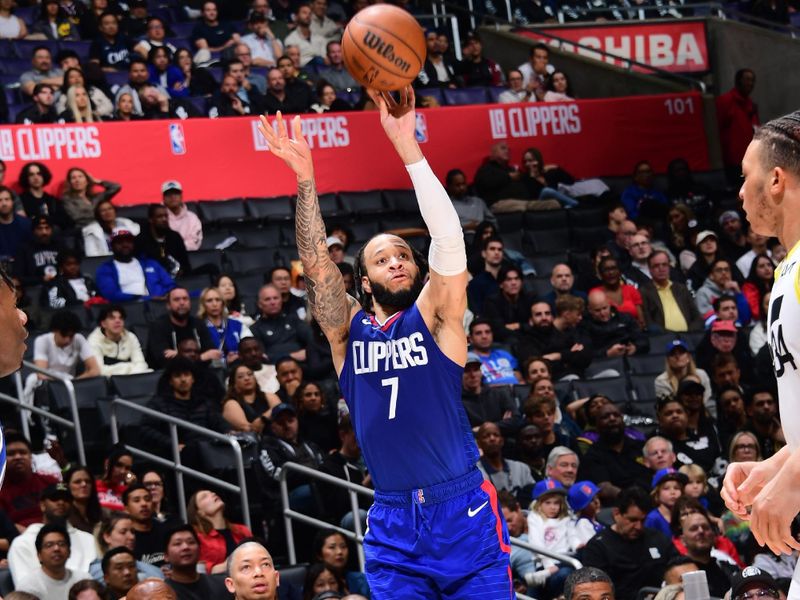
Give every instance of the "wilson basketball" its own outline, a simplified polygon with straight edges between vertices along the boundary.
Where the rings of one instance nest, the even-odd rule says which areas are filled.
[[[426,56],[426,45],[423,29],[412,15],[403,9],[387,4],[375,4],[360,11],[351,19],[344,32],[342,42],[342,48],[345,65],[353,77],[364,86],[383,91],[392,91],[399,90],[411,83],[422,70]]]

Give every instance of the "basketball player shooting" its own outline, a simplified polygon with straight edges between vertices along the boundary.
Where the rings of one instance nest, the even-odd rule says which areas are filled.
[[[744,156],[742,166],[744,180],[739,193],[751,227],[760,235],[777,237],[790,251],[777,269],[768,312],[769,340],[778,387],[781,422],[787,443],[778,453],[761,462],[734,463],[729,466],[724,481],[722,495],[728,508],[742,519],[749,519],[751,531],[760,545],[766,544],[773,552],[789,554],[794,550],[800,550],[800,542],[791,535],[791,524],[800,509],[800,351],[800,110],[767,123],[757,131]],[[794,572],[789,594],[789,600],[800,600],[800,565]]]
[[[303,137],[299,117],[292,119],[293,139],[287,135],[287,124],[278,113],[275,128],[262,116],[260,128],[274,155],[282,159],[297,175],[296,235],[312,312],[330,344],[334,363],[360,446],[376,490],[364,542],[366,573],[373,598],[512,599],[508,535],[492,484],[485,482],[476,467],[478,453],[460,398],[462,372],[468,347],[462,323],[466,307],[467,264],[463,235],[457,215],[445,191],[427,163],[415,138],[414,92],[409,86],[401,92],[399,103],[389,94],[370,91],[386,134],[409,173],[431,240],[429,255],[430,280],[423,285],[423,259],[417,259],[407,241],[391,234],[377,234],[358,252],[356,280],[362,291],[362,305],[346,294],[341,274],[328,255],[325,229],[317,198],[311,152]]]

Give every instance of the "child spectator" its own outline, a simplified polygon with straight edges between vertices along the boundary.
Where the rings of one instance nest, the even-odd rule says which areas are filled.
[[[532,495],[533,499],[528,516],[529,538],[531,544],[545,548],[555,553],[573,554],[577,546],[576,526],[570,517],[566,497],[567,491],[558,481],[548,478],[535,484]],[[565,579],[573,569],[551,558],[542,556],[541,560],[543,568],[525,576],[528,585],[544,586],[543,596],[553,598],[561,593]]]
[[[644,526],[661,531],[667,536],[671,536],[670,524],[673,506],[683,493],[684,486],[688,483],[688,477],[683,473],[671,467],[659,470],[653,477],[651,495],[657,507],[650,511],[645,519]]]
[[[596,520],[596,516],[601,507],[600,500],[598,496],[599,488],[590,481],[578,481],[571,486],[567,494],[567,502],[575,517],[575,533],[577,541],[576,549],[583,546],[597,533],[606,528]]]

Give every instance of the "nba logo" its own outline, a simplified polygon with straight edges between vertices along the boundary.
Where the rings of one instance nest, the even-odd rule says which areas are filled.
[[[176,155],[182,155],[186,153],[186,149],[185,138],[182,124],[178,123],[169,124],[170,141],[172,153]]]
[[[415,138],[418,143],[426,143],[428,140],[428,133],[426,120],[424,114],[418,113],[416,115]]]
[[[416,492],[416,502],[417,504],[421,504],[425,503],[424,492],[423,494],[423,489],[417,489]]]

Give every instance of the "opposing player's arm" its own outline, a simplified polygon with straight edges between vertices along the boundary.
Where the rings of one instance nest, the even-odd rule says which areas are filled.
[[[460,220],[444,188],[427,163],[415,137],[416,120],[413,88],[409,87],[401,92],[401,102],[397,102],[388,94],[380,94],[374,91],[369,91],[381,112],[381,122],[387,135],[406,166],[413,183],[422,215],[431,237],[431,245],[429,253],[430,281],[419,297],[418,304],[423,317],[443,351],[452,359],[463,364],[466,359],[466,346],[463,328],[463,318],[467,304],[466,288],[468,280],[466,253]]]
[[[340,371],[345,358],[350,320],[358,310],[357,302],[346,294],[344,283],[340,272],[329,256],[326,241],[326,232],[319,205],[314,179],[313,163],[310,149],[303,136],[299,116],[292,120],[294,139],[289,138],[286,125],[280,113],[276,117],[277,134],[265,117],[261,117],[260,131],[266,139],[273,154],[282,159],[297,174],[298,192],[296,210],[296,238],[299,256],[303,264],[310,307],[314,316],[331,345],[332,353],[336,370]]]

